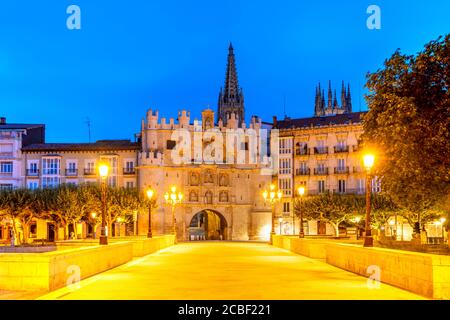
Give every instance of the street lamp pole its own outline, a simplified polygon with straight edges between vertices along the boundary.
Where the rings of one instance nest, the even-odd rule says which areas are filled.
[[[275,185],[271,184],[269,188],[269,190],[265,190],[263,193],[263,197],[265,201],[269,201],[271,205],[272,212],[271,217],[271,222],[272,222],[270,238],[271,244],[273,241],[273,235],[275,235],[275,204],[280,201],[282,197],[282,193],[280,190],[276,191],[275,189]]]
[[[303,217],[303,211],[300,205],[300,225],[299,238],[304,238],[304,234]],[[300,201],[303,202],[303,198],[306,190],[304,186],[300,186],[298,189],[298,193],[300,196]]]
[[[370,215],[371,213],[371,184],[370,180],[371,174],[371,169],[373,166],[375,158],[373,154],[368,154],[363,157],[364,166],[366,169],[366,215],[365,234],[363,247],[373,247],[373,238],[371,232],[371,225],[370,227],[371,219]]]
[[[148,231],[147,238],[152,238],[152,208],[153,204],[152,201],[154,194],[154,190],[151,188],[149,188],[146,192],[147,197],[149,201],[148,212]]]
[[[99,167],[99,174],[101,178],[101,185],[102,211],[102,215],[101,234],[99,242],[100,245],[107,245],[108,243],[106,228],[107,228],[106,223],[107,202],[106,199],[106,181],[109,171],[109,166],[106,164],[100,164]]]
[[[177,239],[176,218],[175,215],[175,206],[180,203],[182,202],[184,196],[181,192],[177,192],[177,188],[174,186],[172,186],[170,192],[166,192],[164,196],[166,203],[170,204],[171,205],[172,215],[172,232],[175,236],[175,242]]]

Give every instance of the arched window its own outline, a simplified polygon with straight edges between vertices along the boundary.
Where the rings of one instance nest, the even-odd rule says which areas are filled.
[[[196,191],[191,191],[189,194],[189,201],[192,202],[198,202],[198,195]]]
[[[211,191],[207,191],[205,194],[205,200],[206,204],[212,204],[213,202],[213,193]]]
[[[221,191],[219,195],[219,201],[222,202],[228,202],[228,192],[226,191]]]

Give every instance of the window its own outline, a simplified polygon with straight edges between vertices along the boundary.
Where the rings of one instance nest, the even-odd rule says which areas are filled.
[[[242,142],[241,145],[241,150],[248,151],[249,149],[249,143],[247,142]]]
[[[292,152],[292,139],[290,138],[280,138],[279,142],[279,146],[280,154],[291,154]]]
[[[292,192],[291,189],[291,179],[279,179],[279,188],[283,193],[284,196],[290,196]]]
[[[125,173],[134,173],[134,161],[126,161],[125,166]]]
[[[13,170],[13,162],[0,162],[0,173],[8,174],[12,174]]]
[[[13,145],[11,144],[0,144],[0,155],[5,156],[13,157]]]
[[[288,202],[284,202],[283,205],[283,213],[290,213],[290,203]]]
[[[37,224],[34,220],[33,223],[32,221],[29,227],[29,238],[36,238],[37,236]]]
[[[345,159],[338,159],[338,170],[340,171],[344,170],[345,166]]]
[[[359,194],[361,194],[365,193],[365,179],[358,179],[356,180],[357,192]]]
[[[341,193],[345,193],[346,191],[346,181],[344,180],[338,180],[338,192]]]
[[[35,190],[39,188],[39,186],[38,182],[32,181],[28,181],[27,186],[27,188],[31,190]]]
[[[319,193],[324,193],[325,191],[325,180],[319,180],[318,183],[318,189]]]
[[[45,188],[52,188],[57,187],[60,183],[60,178],[58,177],[43,177],[42,180],[42,187]]]
[[[291,159],[281,159],[279,160],[280,166],[280,174],[291,174]]]
[[[176,141],[172,140],[167,140],[166,145],[166,149],[171,150],[175,149],[176,143]]]
[[[374,177],[371,182],[371,188],[373,193],[377,193],[381,192],[381,183],[379,179],[377,178],[379,177]]]
[[[130,189],[134,188],[134,182],[132,181],[127,181],[126,184],[126,188]]]
[[[36,174],[38,173],[38,163],[34,162],[30,162],[32,163],[29,163],[29,173]]]
[[[11,184],[0,184],[0,190],[11,190],[13,189],[13,185]]]
[[[46,175],[59,175],[60,173],[60,159],[58,158],[45,158],[42,160],[43,170],[43,174]]]

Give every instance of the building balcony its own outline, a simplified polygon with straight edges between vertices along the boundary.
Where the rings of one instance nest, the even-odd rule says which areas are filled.
[[[65,172],[65,176],[70,177],[74,177],[78,176],[78,169],[66,169]]]
[[[84,171],[84,175],[87,176],[96,176],[96,173],[95,169],[91,168],[85,168]]]
[[[123,174],[126,175],[135,175],[136,173],[135,169],[133,168],[123,168]]]
[[[13,158],[14,156],[13,152],[0,152],[0,158]]]
[[[13,172],[0,172],[0,176],[3,177],[11,177],[13,174]]]
[[[298,176],[306,176],[310,175],[310,169],[308,168],[303,168],[301,169],[296,169],[295,173],[297,177]]]
[[[349,146],[335,146],[334,149],[334,153],[348,153],[349,151]]]
[[[335,167],[334,169],[334,173],[337,174],[349,174],[349,167]]]
[[[328,147],[314,147],[314,154],[328,154]]]
[[[303,156],[308,155],[310,154],[310,150],[307,148],[300,148],[296,149],[296,153],[295,151],[296,156]]]
[[[42,175],[60,175],[60,169],[55,169],[51,168],[53,169],[43,169],[42,171]]]
[[[39,170],[37,169],[26,169],[26,176],[29,177],[38,177],[39,175]]]
[[[314,175],[328,175],[329,173],[329,172],[328,168],[315,168],[314,171]]]

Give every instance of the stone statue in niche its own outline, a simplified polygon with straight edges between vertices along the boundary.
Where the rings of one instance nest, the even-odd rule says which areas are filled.
[[[199,182],[198,174],[196,173],[191,173],[190,180],[190,184],[194,186],[198,186]]]
[[[189,201],[194,202],[198,202],[198,195],[196,191],[191,191],[189,197]]]
[[[219,201],[222,202],[228,202],[228,192],[226,191],[221,191],[219,197]]]
[[[211,191],[207,191],[205,194],[205,200],[206,204],[212,204],[213,202],[213,195]]]
[[[222,186],[227,186],[228,184],[228,176],[225,174],[221,174],[223,175],[220,175],[219,181],[219,185]]]
[[[204,178],[204,182],[207,183],[213,183],[214,181],[212,173],[210,170],[207,170],[205,173]]]

